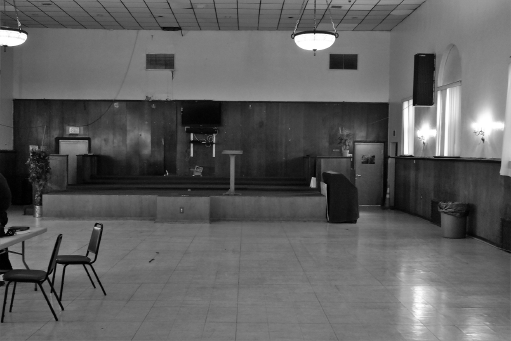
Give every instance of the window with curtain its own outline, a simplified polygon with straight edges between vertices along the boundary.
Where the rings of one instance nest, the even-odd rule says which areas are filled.
[[[403,134],[402,132],[403,139],[402,143],[403,147],[403,155],[413,155],[414,151],[414,140],[415,132],[414,134],[415,120],[415,112],[412,99],[403,101],[403,111],[402,109],[403,117]]]
[[[437,136],[436,155],[441,156],[460,156],[460,138],[461,94],[461,82],[457,82],[437,88]]]

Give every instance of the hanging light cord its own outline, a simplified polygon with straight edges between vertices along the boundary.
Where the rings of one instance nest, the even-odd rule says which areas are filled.
[[[13,6],[15,10],[15,14],[18,27],[18,29],[21,33],[22,30],[22,26],[21,23],[19,19],[18,12],[16,5],[15,0],[13,0]],[[6,0],[4,0],[4,14],[6,14]]]
[[[300,23],[305,11],[307,5],[309,0],[303,0],[302,2],[300,15],[297,21],[293,32],[292,37],[294,37],[298,28],[299,23]],[[333,33],[336,34],[336,38],[337,36],[337,32],[336,27],[333,21],[331,11],[331,3],[333,0],[330,1],[330,5],[327,0],[325,0],[330,20],[333,28]],[[316,13],[316,0],[314,0],[314,32],[317,28]]]
[[[297,29],[305,10],[305,8],[308,2],[308,0],[303,0],[302,3],[301,8],[301,12],[299,17],[296,23],[294,31],[292,35],[292,38],[296,33]]]
[[[326,1],[327,8],[329,13],[329,15],[333,28],[335,34],[337,33],[335,25],[332,18],[331,9],[331,3],[333,0],[328,5],[328,0],[324,0]]]
[[[15,11],[16,18],[18,26],[19,31],[20,31],[21,33],[22,29],[21,23],[18,16],[18,11],[16,5],[15,0],[13,0],[13,3]],[[4,7],[5,5],[5,0],[4,2]]]
[[[317,27],[316,18],[316,0],[314,0],[314,10],[313,14],[314,22],[314,31],[315,31]]]

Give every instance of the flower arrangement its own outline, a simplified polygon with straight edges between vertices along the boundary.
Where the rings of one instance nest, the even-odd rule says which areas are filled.
[[[340,127],[339,126],[338,142],[343,150],[349,150],[353,140],[353,134],[350,130]]]
[[[38,206],[42,206],[42,195],[47,185],[51,175],[51,171],[49,159],[49,155],[46,151],[34,149],[30,151],[30,156],[26,163],[29,167],[29,176],[28,180],[33,184],[35,192],[34,195],[34,205]]]

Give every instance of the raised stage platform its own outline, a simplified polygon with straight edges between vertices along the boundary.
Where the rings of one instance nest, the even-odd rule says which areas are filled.
[[[277,179],[252,181],[244,180],[236,183],[236,192],[241,195],[230,196],[222,195],[230,189],[226,179],[200,179],[192,178],[187,182],[180,179],[163,179],[159,178],[154,181],[134,177],[127,179],[102,179],[86,184],[68,187],[66,191],[49,193],[43,196],[43,216],[48,217],[76,219],[132,219],[153,220],[159,222],[190,222],[233,221],[325,221],[326,199],[315,189],[311,189],[302,183],[291,181],[284,182]]]

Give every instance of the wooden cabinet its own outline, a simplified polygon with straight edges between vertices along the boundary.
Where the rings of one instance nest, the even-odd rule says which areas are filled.
[[[67,189],[68,179],[68,155],[54,154],[50,154],[49,160],[50,164],[51,172],[51,176],[47,188],[47,192],[63,191]]]

